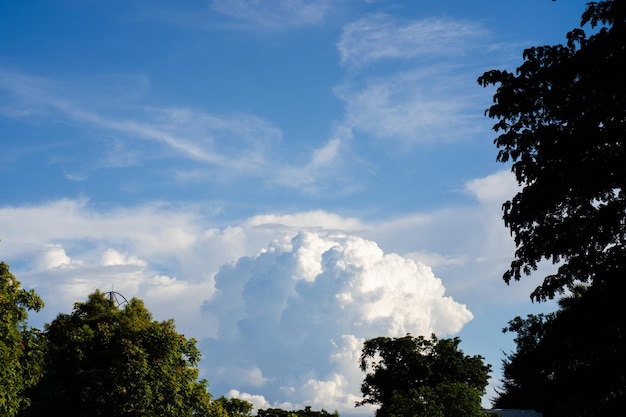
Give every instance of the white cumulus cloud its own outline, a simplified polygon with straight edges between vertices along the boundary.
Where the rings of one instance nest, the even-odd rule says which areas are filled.
[[[216,295],[204,304],[204,313],[217,327],[215,338],[204,342],[208,353],[206,362],[213,386],[224,387],[231,385],[250,395],[260,395],[272,404],[280,399],[299,406],[350,408],[359,397],[359,386],[362,378],[356,362],[364,339],[382,335],[399,336],[406,334],[451,334],[459,331],[473,316],[465,306],[446,296],[442,283],[427,266],[396,254],[386,254],[374,242],[355,236],[334,232],[301,232],[296,234],[288,245],[282,240],[254,256],[241,258],[235,263],[224,266],[215,276]]]

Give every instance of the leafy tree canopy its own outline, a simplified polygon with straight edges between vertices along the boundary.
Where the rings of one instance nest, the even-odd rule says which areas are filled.
[[[236,398],[227,398],[222,396],[215,401],[223,408],[223,410],[227,413],[228,417],[250,417],[253,409],[253,404],[245,400],[240,399]]]
[[[141,300],[134,298],[122,309],[118,309],[114,301],[105,294],[98,291],[89,296],[86,302],[76,303],[71,314],[61,314],[51,323],[46,326],[44,333],[47,346],[44,377],[33,391],[33,404],[29,415],[45,415],[47,410],[56,410],[63,415],[70,417],[104,416],[108,417],[139,416],[181,417],[226,415],[219,404],[211,402],[206,380],[198,381],[197,364],[201,356],[194,339],[188,339],[176,332],[173,320],[159,322],[154,320]]]
[[[514,237],[517,248],[514,259],[503,277],[507,283],[532,273],[543,258],[560,264],[557,272],[546,277],[531,295],[532,300],[543,301],[554,297],[576,282],[604,285],[623,280],[626,274],[626,76],[626,2],[606,0],[588,3],[581,20],[581,27],[568,32],[566,45],[530,47],[524,51],[522,64],[515,73],[499,70],[487,71],[478,80],[482,86],[497,85],[494,103],[487,111],[488,116],[498,120],[493,129],[500,134],[494,141],[499,149],[498,161],[512,163],[512,170],[523,190],[503,205],[504,220]],[[593,34],[588,37],[583,28],[589,26]]]
[[[494,402],[496,408],[528,408],[542,411],[545,417],[569,416],[580,417],[619,415],[626,409],[626,318],[620,310],[622,293],[608,292],[603,287],[576,286],[572,288],[570,294],[559,301],[560,308],[554,313],[543,315],[530,315],[523,319],[516,316],[504,330],[516,333],[516,350],[507,355],[503,363],[503,385]]]
[[[39,311],[43,306],[43,301],[33,290],[27,291],[21,287],[20,283],[9,270],[9,266],[5,262],[0,262],[0,415],[10,417],[15,416],[21,408],[28,405],[28,400],[24,395],[24,390],[35,384],[41,375],[43,356],[40,334],[37,330],[28,328],[26,322],[29,311]]]
[[[409,334],[401,338],[378,337],[366,341],[360,359],[360,369],[367,373],[361,387],[364,399],[356,405],[378,404],[377,417],[402,416],[483,416],[480,399],[488,382],[490,366],[485,365],[481,356],[467,356],[459,348],[460,338],[439,339],[433,334],[429,340],[422,336],[413,337]]]

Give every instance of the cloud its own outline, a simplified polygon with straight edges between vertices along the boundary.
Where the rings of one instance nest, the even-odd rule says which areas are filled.
[[[345,25],[337,47],[341,62],[348,70],[346,79],[334,88],[335,95],[346,104],[343,125],[357,136],[357,132],[379,139],[391,140],[412,144],[450,143],[465,140],[485,131],[482,110],[485,106],[478,104],[487,96],[475,84],[475,74],[480,73],[479,62],[485,59],[488,33],[480,26],[470,22],[432,18],[411,21],[403,20],[384,14],[374,14]],[[391,60],[396,61],[391,71],[385,63]]]
[[[340,149],[343,143],[341,139],[335,138],[330,140],[323,146],[313,150],[308,161],[301,165],[288,164],[278,169],[273,181],[277,184],[291,188],[297,188],[309,192],[318,192],[321,183],[320,178],[329,176],[337,165],[339,157]]]
[[[512,198],[518,192],[522,190],[516,179],[514,174],[509,170],[503,170],[482,178],[474,179],[467,182],[464,189],[469,193],[475,196],[477,200],[483,203],[489,203],[494,205],[498,203],[502,203]]]
[[[44,277],[53,275],[59,280],[84,270],[91,276],[105,275],[79,295],[84,296],[99,285],[118,288],[126,279],[133,293],[138,288],[134,283],[141,274],[141,282],[147,282],[145,290],[158,283],[155,277],[168,277],[176,280],[177,291],[195,290],[195,286],[184,286],[185,282],[205,283],[210,290],[214,274],[223,265],[243,257],[256,255],[271,241],[275,247],[281,241],[285,249],[291,246],[290,238],[300,231],[318,233],[334,231],[362,237],[375,242],[386,252],[394,252],[433,267],[437,274],[444,277],[449,293],[467,300],[488,300],[505,303],[525,301],[535,285],[531,279],[515,284],[515,290],[501,291],[500,276],[512,259],[514,244],[501,219],[501,202],[513,195],[516,185],[509,172],[500,172],[482,179],[469,181],[464,191],[469,201],[466,205],[375,220],[344,216],[321,210],[313,211],[259,214],[232,224],[225,224],[219,218],[220,208],[210,203],[184,206],[156,203],[99,210],[87,200],[58,200],[35,205],[0,206],[0,255],[34,283],[54,286],[54,282]],[[306,276],[316,275],[320,264],[315,257],[301,266]],[[173,314],[176,310],[173,305],[163,312]],[[160,297],[165,295],[165,289],[154,292]],[[307,259],[303,254],[299,261]]]
[[[409,332],[415,334],[454,334],[473,317],[468,309],[445,295],[445,288],[428,267],[396,254],[386,254],[373,242],[355,236],[338,233],[299,232],[288,244],[281,240],[252,257],[242,257],[235,263],[223,267],[215,276],[215,296],[204,303],[203,311],[218,327],[212,342],[203,342],[210,354],[205,361],[209,375],[220,375],[212,379],[214,385],[235,384],[248,392],[277,400],[279,391],[287,401],[297,406],[334,407],[344,409],[351,407],[358,398],[361,376],[356,362],[363,340],[379,335],[401,336]],[[262,384],[251,383],[249,374],[259,375],[258,368],[262,374]],[[235,352],[238,359],[231,358]]]
[[[314,231],[327,230],[350,231],[355,232],[364,228],[365,226],[359,219],[353,218],[346,218],[333,213],[326,212],[321,210],[301,212],[290,214],[274,214],[256,215],[247,220],[247,225],[260,228],[274,228],[283,227],[292,230],[307,230]]]
[[[138,0],[133,3],[133,10],[127,12],[127,16],[136,21],[153,21],[170,23],[188,29],[203,31],[227,30],[264,31],[274,32],[321,25],[341,2],[326,0],[214,0],[192,4],[177,3],[174,8],[170,2],[155,0],[148,1]]]
[[[72,260],[67,255],[64,249],[61,245],[47,244],[42,248],[41,252],[34,257],[31,262],[34,270],[41,271],[49,270],[49,269],[65,267],[69,266]]]
[[[142,93],[126,93],[127,99],[109,96],[91,85],[88,79],[77,83],[65,82],[0,69],[0,115],[27,123],[62,123],[66,130],[62,141],[34,148],[30,152],[46,152],[47,158],[57,162],[62,161],[64,177],[74,181],[84,181],[96,170],[146,165],[157,159],[161,164],[160,171],[167,170],[174,174],[170,177],[180,184],[216,182],[251,178],[264,186],[279,186],[310,194],[325,192],[348,193],[359,188],[351,170],[356,166],[363,165],[348,146],[352,131],[339,126],[325,142],[286,160],[282,130],[263,118],[249,114],[237,114],[219,115],[185,107],[157,107],[138,103]],[[136,77],[96,77],[111,91],[123,90],[126,84],[130,90]],[[82,152],[85,137],[97,141],[103,152]],[[9,153],[7,157],[14,163],[21,154]]]
[[[345,124],[351,128],[371,135],[376,138],[414,143],[452,142],[466,139],[471,135],[482,131],[482,126],[478,122],[481,112],[476,110],[475,93],[468,92],[466,76],[460,76],[443,67],[431,67],[418,70],[413,70],[368,80],[364,83],[351,81],[339,85],[334,90],[336,96],[345,102]]]
[[[247,171],[256,172],[266,165],[265,148],[281,139],[281,131],[259,117],[248,115],[218,116],[187,108],[164,108],[140,106],[125,102],[126,116],[106,115],[89,108],[96,105],[91,101],[86,103],[72,99],[71,87],[49,79],[4,71],[0,71],[0,87],[13,97],[11,108],[20,110],[5,110],[3,115],[16,118],[39,117],[68,119],[79,127],[118,134],[128,139],[146,141],[163,146],[168,152],[159,152],[161,158],[171,158],[172,154],[194,161],[240,172]],[[137,153],[139,147],[126,141],[125,152],[129,147]],[[109,161],[105,166],[113,166]],[[151,158],[156,155],[151,151]]]
[[[342,64],[355,67],[367,65],[378,61],[392,59],[404,59],[428,56],[446,56],[463,53],[468,49],[472,42],[486,33],[481,27],[471,22],[449,20],[430,18],[414,21],[403,21],[392,16],[384,14],[373,14],[344,26],[342,34],[337,46]]]
[[[325,0],[213,0],[211,6],[215,11],[235,19],[245,28],[256,29],[282,30],[295,27],[315,25],[322,23],[333,6],[333,2]]]
[[[468,262],[467,256],[444,255],[436,253],[431,253],[423,251],[418,251],[416,252],[409,252],[404,255],[406,257],[422,263],[428,265],[433,268],[441,268],[462,266]]]

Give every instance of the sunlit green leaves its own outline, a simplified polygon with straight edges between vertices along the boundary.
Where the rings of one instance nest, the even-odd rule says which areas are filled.
[[[53,322],[46,326],[45,334],[48,347],[45,366],[46,374],[33,393],[34,401],[32,415],[37,415],[47,409],[68,410],[64,415],[69,416],[160,416],[167,417],[220,415],[220,406],[211,403],[206,380],[198,381],[197,364],[201,356],[194,339],[188,339],[176,332],[173,320],[159,322],[154,320],[142,301],[134,298],[120,310],[106,294],[97,291],[89,296],[86,302],[76,303],[72,314],[60,314]]]
[[[17,415],[20,409],[28,405],[28,398],[24,395],[24,391],[35,384],[39,379],[42,373],[43,347],[39,331],[28,327],[26,321],[29,310],[39,311],[43,306],[43,301],[33,290],[27,291],[21,287],[19,281],[10,273],[8,264],[0,261],[0,415],[10,417]]]

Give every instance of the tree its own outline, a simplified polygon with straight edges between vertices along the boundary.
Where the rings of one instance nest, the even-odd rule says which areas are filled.
[[[484,365],[482,356],[467,356],[459,348],[460,338],[439,339],[433,334],[429,340],[421,336],[416,338],[409,334],[401,338],[378,337],[366,341],[360,359],[360,369],[367,373],[361,387],[364,398],[358,405],[369,404],[377,404],[381,407],[376,412],[376,417],[411,416],[443,416],[448,417],[483,416],[480,399],[488,382],[490,365]]]
[[[17,415],[18,411],[29,405],[29,400],[24,394],[24,390],[34,385],[41,375],[43,357],[42,346],[39,332],[27,326],[28,311],[39,311],[43,306],[43,301],[33,290],[27,291],[21,287],[20,283],[9,270],[9,266],[5,262],[0,262],[0,415],[10,417]]]
[[[568,32],[566,45],[532,47],[524,51],[522,64],[515,73],[495,70],[484,73],[478,80],[483,86],[498,85],[493,104],[487,111],[488,116],[498,120],[493,129],[500,134],[494,141],[499,150],[498,161],[512,163],[511,168],[523,189],[503,205],[504,219],[516,242],[515,257],[503,277],[507,283],[533,273],[544,258],[558,265],[557,271],[547,276],[531,295],[533,302],[551,299],[582,283],[588,286],[584,292],[563,302],[556,314],[513,319],[508,329],[517,333],[517,350],[504,361],[504,390],[496,401],[498,406],[539,408],[547,416],[594,416],[618,414],[626,408],[626,343],[624,339],[626,320],[620,308],[626,283],[626,77],[626,1],[604,0],[587,4],[579,27]]]
[[[517,347],[516,351],[507,355],[503,363],[504,384],[493,403],[496,408],[530,408],[542,411],[545,417],[560,416],[596,416],[617,415],[626,408],[626,336],[624,332],[626,317],[622,314],[612,317],[623,294],[606,294],[601,288],[577,286],[571,289],[570,294],[560,300],[558,311],[545,315],[530,315],[525,319],[516,316],[504,330],[517,333],[515,340]]]
[[[236,398],[227,398],[223,396],[214,401],[219,403],[229,417],[250,417],[253,409],[253,404],[245,400],[240,399]]]
[[[498,120],[493,129],[500,134],[494,141],[499,150],[497,159],[501,162],[512,162],[512,170],[523,190],[503,205],[504,220],[514,237],[516,245],[515,257],[504,276],[506,283],[532,273],[543,258],[559,264],[557,272],[547,276],[531,295],[532,300],[543,301],[554,298],[576,282],[612,287],[622,291],[626,269],[626,76],[626,2],[607,0],[588,3],[581,20],[581,27],[568,32],[566,45],[532,47],[525,50],[523,56],[524,61],[514,74],[507,71],[493,70],[485,73],[477,80],[483,86],[498,85],[493,104],[487,111],[488,116]],[[588,24],[593,34],[588,37],[582,29]]]
[[[549,406],[548,402],[554,393],[548,395],[549,389],[552,362],[544,348],[543,335],[554,319],[555,313],[548,314],[529,315],[524,319],[518,316],[511,320],[502,332],[513,332],[518,333],[514,340],[517,347],[515,352],[506,354],[502,363],[503,377],[503,385],[493,401],[493,407],[501,408],[534,409],[545,413]]]
[[[47,346],[44,377],[33,391],[33,406],[30,415],[45,415],[47,410],[55,410],[67,417],[100,416],[114,417],[131,416],[153,416],[168,417],[226,415],[218,404],[210,401],[206,380],[198,381],[197,364],[201,356],[194,339],[188,339],[176,332],[173,320],[159,322],[154,320],[141,300],[134,298],[122,309],[118,309],[114,301],[103,293],[96,290],[85,302],[76,303],[71,314],[61,314],[45,328],[44,335]]]

